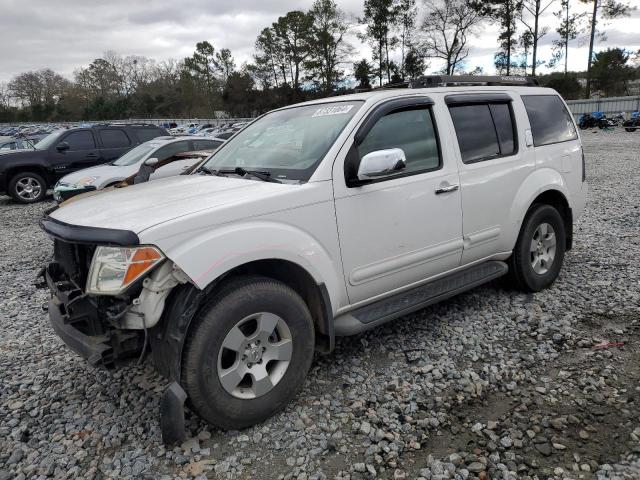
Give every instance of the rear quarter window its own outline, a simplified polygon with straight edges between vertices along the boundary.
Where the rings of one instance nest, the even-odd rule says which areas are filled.
[[[569,141],[577,139],[577,133],[571,115],[560,98],[556,95],[523,95],[522,98],[530,123],[535,146],[540,146]]]

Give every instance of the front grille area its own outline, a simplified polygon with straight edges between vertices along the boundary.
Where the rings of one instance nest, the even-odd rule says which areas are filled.
[[[96,247],[93,245],[87,245],[68,243],[55,238],[54,243],[54,259],[60,266],[68,278],[78,287],[84,290],[93,256]]]

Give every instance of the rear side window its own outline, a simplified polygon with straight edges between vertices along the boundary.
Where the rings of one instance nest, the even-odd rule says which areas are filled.
[[[136,128],[134,131],[138,138],[141,143],[151,140],[159,136],[163,136],[165,134],[160,129],[152,128]]]
[[[225,139],[225,140],[231,137],[235,132],[225,132],[215,136],[219,137],[217,138]]]
[[[223,142],[222,141],[208,140],[195,140],[194,142],[193,140],[194,149],[197,150],[206,150],[215,149],[219,147]]]
[[[171,143],[159,149],[154,153],[150,155],[150,158],[154,157],[159,159],[159,161],[163,161],[176,154],[190,151],[189,146],[187,141],[180,141]]]
[[[531,126],[534,143],[535,146],[539,146],[568,141],[577,139],[577,133],[571,115],[567,110],[561,99],[555,95],[523,95],[522,97],[528,116]]]
[[[100,130],[99,133],[104,148],[117,148],[128,147],[131,143],[129,139],[124,131],[119,129],[107,129],[103,130]]]
[[[456,106],[451,106],[450,111],[454,125],[462,157],[463,163],[472,163],[510,155],[516,153],[516,144],[514,136],[514,124],[509,103],[497,103],[495,104],[476,104]]]
[[[404,151],[406,159],[406,166],[405,173],[413,173],[434,170],[440,167],[440,160],[435,129],[429,108],[422,107],[396,111],[388,114],[381,118],[371,129],[358,147],[358,152],[360,159],[370,152],[398,147]]]
[[[69,144],[69,150],[73,151],[76,150],[89,150],[95,148],[95,143],[93,135],[90,131],[85,130],[83,131],[79,131],[73,132],[66,136],[63,141]]]

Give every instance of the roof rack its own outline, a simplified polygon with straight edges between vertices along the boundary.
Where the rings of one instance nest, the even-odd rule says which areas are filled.
[[[481,85],[488,86],[538,86],[539,84],[536,78],[520,76],[488,76],[466,75],[431,75],[427,76],[423,76],[409,82],[409,88],[427,88],[447,86]],[[397,83],[396,86],[401,86]]]

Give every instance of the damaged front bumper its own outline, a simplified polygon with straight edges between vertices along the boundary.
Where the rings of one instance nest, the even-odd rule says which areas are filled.
[[[48,309],[50,321],[57,335],[74,351],[93,365],[113,368],[139,355],[142,351],[144,338],[139,331],[117,329],[110,325],[108,319],[104,318],[98,303],[98,299],[88,296],[76,285],[66,278],[60,265],[56,262],[51,262],[43,270],[41,274],[45,283],[51,292],[51,297],[48,303]]]

